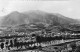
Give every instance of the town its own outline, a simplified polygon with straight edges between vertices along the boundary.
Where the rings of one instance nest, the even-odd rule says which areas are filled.
[[[76,51],[76,52],[80,50],[76,50],[80,45],[79,43],[80,39],[80,34],[79,33],[75,33],[63,32],[54,32],[46,31],[43,29],[44,30],[39,30],[32,32],[28,33],[24,31],[20,31],[22,32],[18,31],[11,29],[11,31],[9,27],[9,32],[8,30],[7,28],[7,31],[3,31],[6,32],[7,32],[9,33],[7,35],[7,33],[3,36],[4,35],[0,35],[0,50],[4,52],[6,51],[7,52],[22,51],[20,50],[26,51],[24,50],[28,51],[31,50],[37,52],[35,51],[40,52],[67,52]]]

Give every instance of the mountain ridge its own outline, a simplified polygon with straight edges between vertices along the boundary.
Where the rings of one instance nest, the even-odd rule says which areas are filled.
[[[4,26],[12,26],[24,24],[35,23],[39,23],[40,22],[48,24],[59,25],[60,24],[64,24],[77,23],[78,21],[77,20],[66,17],[60,14],[49,13],[42,11],[29,11],[31,12],[27,11],[29,12],[23,12],[25,13],[21,12],[23,13],[15,11],[5,16],[4,17],[2,20],[2,21],[1,25]]]

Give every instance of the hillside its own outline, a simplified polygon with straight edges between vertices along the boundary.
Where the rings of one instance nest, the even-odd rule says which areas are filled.
[[[14,26],[23,24],[36,23],[42,23],[46,24],[59,25],[64,24],[77,23],[77,21],[73,19],[66,17],[60,14],[50,13],[45,12],[41,11],[29,11],[31,12],[27,11],[29,12],[20,13],[20,12],[15,11],[3,17],[2,21],[1,26]]]

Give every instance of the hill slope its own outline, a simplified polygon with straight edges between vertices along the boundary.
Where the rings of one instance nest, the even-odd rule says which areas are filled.
[[[1,26],[12,26],[24,24],[34,23],[38,23],[51,24],[55,25],[64,24],[77,23],[77,21],[73,19],[66,17],[60,14],[50,13],[45,12],[41,11],[32,11],[21,13],[20,13],[16,11],[14,12],[13,12],[5,16],[2,20]]]

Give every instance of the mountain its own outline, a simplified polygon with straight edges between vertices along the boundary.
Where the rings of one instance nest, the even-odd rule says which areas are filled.
[[[28,16],[26,16],[23,14],[16,11],[13,12],[9,14],[4,17],[3,17],[1,25],[4,26],[12,26],[20,24],[26,23],[27,21],[28,21],[27,18],[25,23],[25,19],[24,21],[24,19]]]
[[[38,10],[34,11],[30,11],[21,13],[16,11],[13,12],[3,17],[1,24],[1,26],[14,26],[24,24],[37,23],[49,24],[58,25],[65,24],[78,23],[78,21],[74,19],[69,18],[57,13],[49,13],[41,11],[36,11]]]

